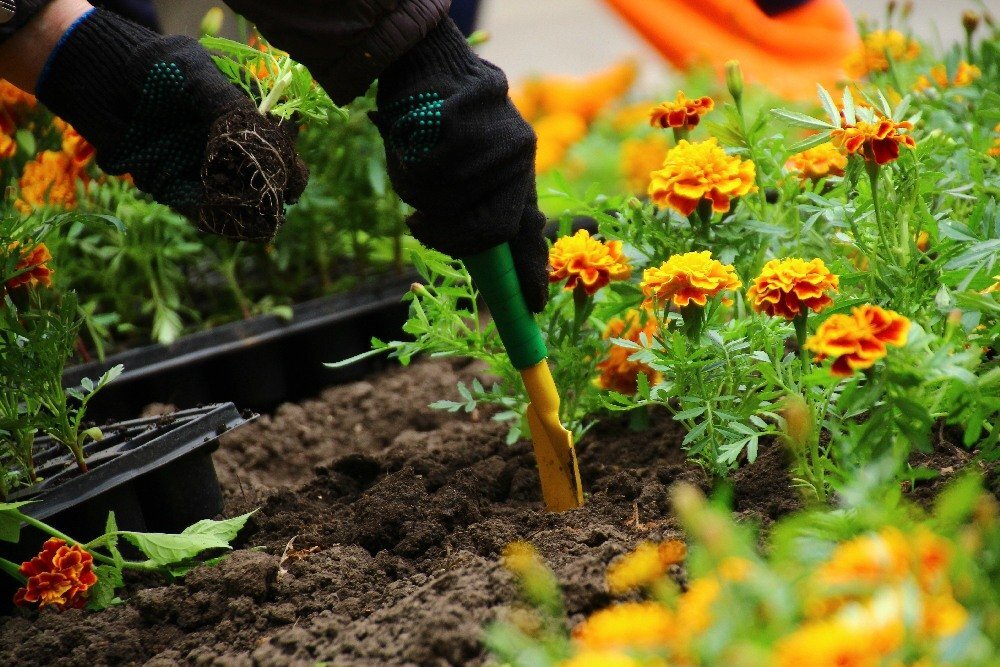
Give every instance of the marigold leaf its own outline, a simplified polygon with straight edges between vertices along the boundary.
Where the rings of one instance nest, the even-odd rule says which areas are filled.
[[[117,599],[114,592],[124,584],[121,569],[112,565],[101,565],[93,569],[98,581],[89,590],[87,608],[93,611],[99,611],[116,604]]]
[[[772,113],[791,125],[810,129],[825,130],[835,129],[836,127],[825,121],[803,114],[782,109],[773,109]]]

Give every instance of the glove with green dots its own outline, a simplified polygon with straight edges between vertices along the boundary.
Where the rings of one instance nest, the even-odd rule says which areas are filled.
[[[109,174],[130,174],[138,188],[194,219],[203,229],[238,239],[269,240],[283,220],[284,205],[297,199],[306,181],[289,133],[273,119],[260,116],[249,98],[220,74],[208,53],[194,40],[179,36],[163,37],[99,8],[83,16],[63,36],[46,63],[37,86],[39,99],[70,124],[96,148],[98,164]],[[221,133],[230,138],[249,125],[250,135],[267,137],[269,160],[252,160],[254,167],[233,163],[233,152],[211,148]],[[262,182],[269,190],[260,194]]]
[[[523,293],[531,311],[540,312],[548,297],[547,267],[549,250],[543,236],[544,216],[538,211],[535,178],[536,135],[509,100],[507,79],[497,67],[476,57],[451,19],[446,19],[423,40],[381,75],[378,92],[378,111],[372,116],[384,139],[389,174],[399,195],[417,210],[408,223],[414,236],[424,244],[454,257],[468,256],[510,242]]]

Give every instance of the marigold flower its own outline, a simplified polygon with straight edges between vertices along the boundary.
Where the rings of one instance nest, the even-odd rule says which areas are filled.
[[[693,128],[699,124],[701,117],[714,109],[714,101],[709,96],[693,99],[687,98],[683,91],[679,91],[674,101],[666,101],[656,106],[649,112],[650,126],[662,128]]]
[[[644,194],[648,191],[651,180],[651,174],[662,166],[669,148],[668,140],[661,135],[656,134],[645,138],[635,139],[629,139],[623,142],[620,161],[622,173],[625,179],[629,191],[636,194]]]
[[[64,540],[52,538],[45,542],[42,550],[36,557],[20,565],[20,572],[28,578],[26,586],[19,589],[14,596],[14,604],[18,606],[37,604],[41,608],[52,605],[61,610],[72,608],[82,608],[86,603],[86,591],[98,581],[93,571],[93,556],[78,545],[67,546]]]
[[[84,139],[71,125],[60,119],[56,118],[52,124],[63,134],[62,145],[62,151],[72,158],[74,167],[78,170],[83,170],[94,156],[96,152],[95,148]]]
[[[886,528],[877,534],[861,536],[838,545],[829,559],[817,572],[818,580],[825,585],[834,587],[863,585],[872,586],[901,581],[909,572],[909,548],[906,537],[896,528]]]
[[[791,634],[778,641],[775,651],[775,664],[779,667],[876,667],[882,663],[882,659],[886,654],[880,650],[874,630],[862,627],[855,627],[839,620],[823,620],[805,624]]]
[[[824,143],[791,156],[787,161],[785,166],[788,171],[798,175],[801,181],[812,180],[816,181],[833,176],[843,176],[847,165],[847,156],[831,142]]]
[[[920,634],[936,638],[941,638],[951,636],[959,632],[966,624],[968,620],[968,611],[949,594],[926,596],[922,597],[922,613],[920,623]]]
[[[960,61],[953,77],[949,81],[947,70],[944,64],[937,64],[931,68],[929,77],[921,74],[913,88],[918,91],[926,90],[936,86],[943,89],[950,87],[963,87],[968,86],[977,79],[981,77],[982,72],[980,68],[965,61]]]
[[[573,638],[583,647],[590,650],[636,649],[661,647],[666,645],[674,634],[675,622],[673,613],[665,607],[655,602],[629,602],[616,605],[593,614],[577,627],[573,632]]]
[[[0,107],[0,160],[6,160],[16,155],[17,147],[15,136],[16,129],[12,118]]]
[[[906,343],[911,321],[895,312],[872,305],[864,305],[853,309],[850,315],[836,314],[827,319],[806,343],[806,348],[816,354],[816,360],[821,361],[828,357],[836,357],[831,369],[832,374],[839,377],[849,377],[856,370],[870,368],[877,361],[886,355],[888,345],[900,347]]]
[[[995,157],[1000,157],[1000,137],[997,137],[994,141],[994,145],[987,151],[988,155]],[[994,128],[994,133],[1000,133],[1000,122]]]
[[[631,274],[631,268],[622,250],[622,243],[618,241],[610,241],[606,243],[591,237],[588,231],[581,229],[574,235],[558,239],[550,250],[549,260],[551,267],[548,280],[553,283],[566,281],[565,289],[573,290],[580,284],[589,296],[594,294],[613,280],[626,280]]]
[[[1000,274],[993,277],[994,283],[983,291],[983,294],[996,293],[1000,292]]]
[[[541,174],[557,166],[562,162],[570,148],[584,137],[587,131],[587,125],[583,118],[575,114],[564,112],[545,116],[535,122],[534,127],[538,139],[536,155],[536,170]]]
[[[945,581],[952,556],[952,547],[949,541],[922,526],[911,539],[917,577],[923,590],[929,592],[940,590]]]
[[[686,557],[686,545],[678,540],[673,540],[660,544],[645,541],[633,551],[620,558],[607,569],[606,578],[610,592],[617,595],[654,584],[666,574],[671,566],[681,564]]]
[[[572,658],[559,663],[559,667],[648,667],[648,663],[642,663],[625,652],[612,650],[588,651],[579,653]]]
[[[649,268],[644,271],[641,287],[646,298],[645,305],[671,302],[680,309],[693,303],[704,308],[708,299],[725,290],[738,289],[742,284],[731,265],[725,265],[711,257],[711,251],[700,251],[672,256],[658,268]]]
[[[849,76],[856,79],[863,77],[873,72],[883,72],[888,70],[890,59],[895,62],[906,62],[914,60],[921,52],[920,44],[897,30],[875,30],[865,35],[863,41],[848,58],[845,64],[845,68]]]
[[[40,243],[29,249],[22,249],[14,271],[20,273],[6,282],[6,288],[13,289],[25,285],[51,287],[51,277],[54,272],[47,264],[52,258],[50,251],[44,243]],[[8,252],[15,251],[20,244],[14,241],[8,247]]]
[[[634,395],[638,388],[638,377],[641,372],[646,376],[651,386],[659,383],[662,378],[661,374],[643,363],[629,360],[634,351],[617,345],[612,345],[605,359],[600,362],[597,367],[600,372],[597,382],[601,388],[627,395]],[[645,333],[649,340],[659,332],[659,326],[655,317],[649,313],[643,325],[641,312],[632,309],[622,318],[614,318],[608,325],[603,334],[604,339],[617,338],[639,343],[641,334]]]
[[[874,122],[861,121],[833,130],[831,134],[835,145],[844,148],[849,154],[861,154],[865,160],[880,165],[896,160],[899,156],[901,146],[911,149],[915,148],[916,144],[912,136],[907,133],[914,126],[909,121],[896,122],[882,117]]]
[[[711,626],[713,620],[712,607],[718,599],[722,588],[720,581],[714,577],[702,577],[691,582],[687,592],[680,596],[677,605],[677,621],[678,631],[681,636],[688,638],[698,635]]]
[[[808,262],[798,258],[770,260],[764,267],[749,289],[747,295],[754,310],[771,316],[792,320],[810,309],[818,314],[833,302],[828,292],[837,292],[839,285],[839,277],[830,272],[823,261],[817,258]]]
[[[0,78],[0,111],[5,110],[13,114],[34,108],[37,103],[36,97],[28,93],[15,86],[6,80]]]
[[[37,156],[35,160],[27,164],[20,179],[20,198],[15,205],[21,213],[29,213],[34,207],[50,206],[74,209],[77,203],[76,180],[80,174],[71,156],[59,151],[44,151]]]
[[[711,201],[713,211],[726,212],[730,210],[731,200],[757,190],[755,166],[753,162],[729,155],[719,146],[716,138],[712,137],[705,141],[692,143],[682,140],[668,152],[662,167],[652,173],[648,192],[653,201],[661,207],[667,206],[686,216],[691,215],[703,199]]]
[[[511,573],[522,577],[536,569],[545,567],[540,556],[534,546],[529,543],[521,541],[517,541],[511,543],[506,546],[503,552],[503,564]]]

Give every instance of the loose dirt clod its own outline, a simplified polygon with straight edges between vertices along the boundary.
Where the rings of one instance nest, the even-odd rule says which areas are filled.
[[[284,206],[296,202],[304,189],[308,178],[308,169],[295,152],[293,126],[262,116],[252,109],[239,105],[216,120],[210,130],[202,173],[203,201],[196,212],[200,229],[237,240],[264,241],[270,240],[284,221]]]

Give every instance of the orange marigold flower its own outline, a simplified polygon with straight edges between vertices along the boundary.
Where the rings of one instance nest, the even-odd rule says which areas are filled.
[[[994,141],[994,146],[987,150],[988,155],[995,157],[1000,157],[1000,137],[997,137]],[[994,128],[994,132],[1000,133],[1000,122]]]
[[[539,173],[543,173],[557,166],[564,158],[566,154],[572,146],[586,136],[587,126],[583,118],[575,114],[563,112],[542,117],[533,124],[538,138],[536,157],[536,169]]]
[[[51,277],[54,272],[47,264],[52,258],[50,251],[44,243],[39,243],[29,250],[22,249],[15,270],[18,274],[6,282],[6,288],[14,289],[24,285],[51,287]],[[19,242],[13,242],[8,247],[8,252],[14,251],[19,247]]]
[[[941,595],[924,596],[922,600],[922,614],[920,624],[920,631],[922,635],[938,638],[949,637],[959,632],[966,624],[969,616],[968,611],[949,594],[939,594]]]
[[[661,103],[652,109],[649,115],[650,123],[653,127],[666,128],[693,128],[699,124],[701,117],[714,109],[714,102],[712,98],[707,96],[695,99],[688,99],[683,91],[679,91],[674,100]]]
[[[573,290],[580,284],[589,296],[594,294],[613,280],[625,280],[631,276],[631,268],[623,253],[621,241],[610,241],[606,243],[591,237],[588,231],[581,229],[574,235],[558,239],[550,250],[549,260],[551,267],[548,280],[553,283],[566,281],[566,290]]]
[[[643,373],[653,386],[661,381],[661,375],[646,364],[629,360],[634,351],[617,345],[612,345],[606,358],[596,366],[600,372],[597,382],[602,389],[614,391],[627,395],[635,394],[638,387],[638,374]],[[644,325],[642,323],[643,315],[637,310],[631,310],[622,318],[614,318],[608,325],[603,335],[604,339],[619,338],[639,343],[641,334],[645,333],[649,340],[659,332],[658,322],[652,314],[647,314]]]
[[[600,650],[596,651],[586,650],[571,658],[559,663],[559,667],[650,667],[650,662],[641,662],[637,659],[630,656],[628,652],[623,650]]]
[[[626,181],[629,191],[636,194],[644,194],[648,191],[651,180],[651,174],[662,166],[669,147],[668,140],[658,133],[645,138],[629,139],[623,142],[621,153],[621,171]]]
[[[36,97],[20,89],[4,79],[0,79],[0,110],[6,110],[10,112],[15,113],[30,109],[35,107],[37,103]]]
[[[790,173],[798,174],[801,181],[812,180],[816,181],[831,176],[843,176],[847,165],[847,156],[830,141],[796,154],[789,158],[786,163],[786,168]]]
[[[606,575],[609,590],[614,594],[621,594],[653,584],[662,578],[672,566],[681,564],[687,556],[686,545],[677,539],[659,544],[645,542],[609,566]]]
[[[56,118],[52,124],[63,134],[62,145],[62,151],[71,157],[75,168],[79,170],[83,170],[94,156],[96,152],[95,148],[80,135],[71,125],[60,119]]]
[[[32,560],[22,563],[19,571],[28,578],[26,586],[19,589],[14,596],[14,605],[21,606],[36,604],[41,608],[52,605],[61,610],[72,608],[81,608],[86,604],[86,591],[98,581],[93,571],[93,556],[78,545],[68,546],[64,540],[52,538],[45,542],[42,551]]]
[[[35,207],[41,207],[46,205],[71,209],[76,206],[76,182],[79,172],[71,156],[59,151],[44,151],[37,156],[35,160],[27,164],[20,179],[20,198],[16,203],[17,209],[23,213],[28,213]]]
[[[864,305],[853,309],[850,315],[836,314],[827,319],[806,343],[806,349],[815,352],[817,362],[831,356],[835,358],[831,371],[833,375],[840,377],[850,377],[856,370],[869,368],[886,355],[888,345],[900,347],[905,344],[910,328],[910,320],[896,312],[871,305]]]
[[[917,577],[924,591],[939,591],[946,582],[948,569],[951,563],[953,549],[951,543],[944,538],[934,533],[925,527],[920,527],[911,539]]]
[[[875,30],[865,35],[863,41],[848,58],[845,64],[845,68],[849,76],[856,79],[863,77],[873,72],[883,72],[888,70],[890,59],[895,62],[905,62],[914,60],[921,52],[920,44],[897,30]]]
[[[0,160],[5,160],[11,158],[16,154],[17,148],[15,137],[16,128],[13,120],[6,111],[0,108]]]
[[[742,284],[731,265],[725,265],[711,257],[711,251],[700,251],[672,256],[658,268],[649,268],[644,271],[641,287],[646,298],[645,305],[671,302],[680,309],[693,303],[704,308],[708,299],[725,290],[738,289]]]
[[[776,643],[774,663],[777,667],[876,667],[882,664],[885,656],[884,648],[892,643],[880,638],[880,628],[872,628],[846,623],[840,620],[823,620],[805,624]],[[898,624],[892,624],[895,631],[891,634],[897,638],[900,634]]]
[[[810,309],[814,312],[821,312],[833,302],[828,292],[838,290],[840,278],[830,272],[823,261],[817,258],[808,262],[798,258],[769,260],[749,289],[747,295],[754,310],[771,316],[792,320]]]
[[[593,614],[573,631],[573,639],[588,650],[610,650],[618,648],[638,649],[662,647],[666,645],[674,634],[675,620],[673,613],[663,605],[653,602],[629,602],[616,605]]]
[[[958,65],[953,77],[949,81],[947,70],[944,64],[935,65],[930,71],[929,77],[924,75],[919,76],[914,88],[918,91],[926,90],[935,86],[939,88],[958,87],[968,86],[977,79],[981,77],[982,72],[980,68],[965,61],[961,61]]]
[[[910,570],[909,549],[906,536],[896,528],[887,528],[876,534],[862,536],[847,541],[837,546],[830,558],[817,572],[818,580],[826,586],[876,586],[896,582],[907,576]]]
[[[852,125],[848,124],[832,131],[833,142],[851,154],[861,154],[867,162],[875,161],[879,166],[898,159],[901,145],[909,149],[915,148],[916,144],[912,136],[907,133],[913,127],[911,122],[896,122],[882,117],[874,122],[859,121]]]
[[[713,211],[726,212],[730,210],[731,200],[757,190],[755,166],[753,162],[729,155],[718,145],[716,137],[705,141],[692,143],[682,140],[669,151],[661,168],[652,173],[648,192],[654,202],[661,207],[668,206],[685,216],[691,215],[702,200],[711,200]]]

